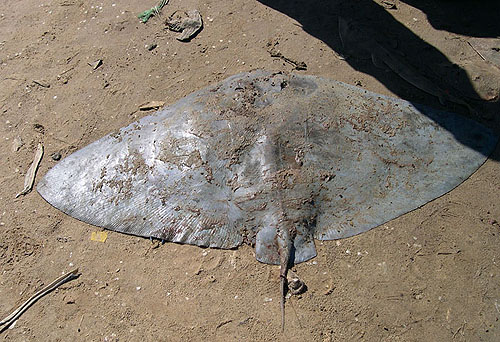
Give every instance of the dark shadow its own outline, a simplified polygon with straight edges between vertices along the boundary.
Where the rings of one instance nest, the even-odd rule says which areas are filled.
[[[436,48],[423,40],[408,28],[393,17],[388,10],[372,0],[259,0],[263,4],[287,15],[300,23],[304,31],[321,40],[338,53],[347,56],[346,62],[359,71],[373,76],[399,97],[415,104],[422,104],[430,107],[462,114],[495,130],[497,135],[499,131],[497,122],[500,104],[484,101],[476,92],[466,72],[451,61]],[[459,1],[460,6],[455,5],[456,1],[432,1],[402,0],[424,11],[435,24],[442,28],[446,27],[459,33],[483,37],[491,35],[499,25],[485,13],[480,13],[480,6],[477,1],[471,1],[474,5]],[[465,98],[474,110],[472,111],[462,104],[458,104],[453,101],[439,101],[438,97],[420,89],[411,84],[392,68],[383,67],[372,58],[374,46],[381,51],[387,51],[398,60],[410,66],[412,71],[429,81],[427,84],[436,86],[447,94],[451,94],[459,100]],[[347,40],[339,35],[339,17],[349,24],[350,32],[355,32]],[[476,13],[467,18],[466,13],[455,12],[451,15],[446,15],[456,6],[454,12],[476,7]],[[500,5],[493,3],[487,8],[497,9]],[[477,21],[487,17],[483,26]],[[457,132],[451,132],[460,140]],[[468,24],[464,26],[464,19]],[[496,34],[500,33],[497,28]]]
[[[411,6],[419,9],[425,13],[430,24],[436,29],[455,33],[473,37],[498,37],[500,33],[499,17],[500,17],[500,0],[415,0],[400,0]]]

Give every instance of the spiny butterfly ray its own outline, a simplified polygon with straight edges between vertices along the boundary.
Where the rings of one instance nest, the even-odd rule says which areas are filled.
[[[456,187],[481,165],[495,146],[497,138],[491,131],[472,121],[457,115],[422,107],[417,108],[408,102],[376,94],[339,82],[318,77],[256,71],[233,76],[218,84],[194,93],[158,112],[104,137],[67,157],[51,169],[38,184],[38,191],[51,205],[84,222],[123,233],[206,247],[233,248],[245,243],[255,246],[257,261],[280,266],[282,321],[284,326],[284,303],[287,290],[287,272],[291,266],[316,257],[314,239],[334,240],[359,234],[419,207]]]

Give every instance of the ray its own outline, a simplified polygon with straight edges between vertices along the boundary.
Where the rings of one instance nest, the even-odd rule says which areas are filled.
[[[466,107],[471,114],[477,114],[474,108],[466,101],[464,96],[455,89],[456,95],[444,90],[433,81],[418,71],[401,56],[378,43],[368,31],[364,31],[361,24],[353,21],[348,21],[339,16],[339,36],[346,51],[354,51],[362,55],[368,53],[373,63],[376,67],[384,69],[387,68],[391,70],[401,78],[415,87],[425,92],[438,98],[441,104],[445,105],[449,101],[460,105]]]
[[[257,261],[280,266],[282,321],[284,326],[284,300],[287,289],[287,272],[291,266],[316,257],[315,240],[334,240],[359,234],[415,209],[453,189],[463,181],[483,163],[496,144],[497,138],[493,132],[475,122],[454,114],[434,110],[370,92],[339,82],[319,77],[258,71],[233,76],[220,83],[198,91],[159,111],[106,136],[67,157],[52,168],[38,184],[37,190],[47,202],[69,215],[87,223],[123,233],[206,247],[235,248],[245,243],[255,247]]]

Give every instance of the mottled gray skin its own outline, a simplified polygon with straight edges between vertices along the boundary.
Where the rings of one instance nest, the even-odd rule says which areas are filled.
[[[284,300],[287,289],[286,275],[290,266],[316,257],[314,239],[331,240],[359,234],[420,206],[456,187],[481,165],[496,143],[496,137],[487,129],[471,121],[452,114],[420,108],[421,112],[407,102],[371,93],[336,81],[310,76],[289,75],[257,71],[233,76],[219,84],[191,94],[172,105],[110,134],[67,157],[50,170],[38,185],[38,192],[53,206],[82,221],[123,233],[207,247],[234,248],[244,243],[255,245],[257,261],[280,265],[282,318],[284,323]]]

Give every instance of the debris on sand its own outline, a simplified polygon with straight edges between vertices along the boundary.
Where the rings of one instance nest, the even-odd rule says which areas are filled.
[[[103,63],[102,59],[99,59],[91,63],[88,63],[88,65],[92,67],[93,70],[95,70],[100,67]]]
[[[24,143],[21,138],[21,137],[18,136],[13,139],[11,148],[12,152],[18,152],[20,149],[24,144]]]
[[[43,145],[39,142],[35,155],[34,159],[31,165],[26,174],[25,179],[24,186],[23,190],[16,195],[15,198],[17,198],[22,195],[25,195],[31,192],[33,186],[36,173],[38,167],[43,155]]]
[[[393,1],[383,0],[381,3],[382,6],[387,9],[396,10],[397,8],[396,4]]]
[[[274,44],[269,42],[267,45],[269,54],[273,57],[279,58],[288,63],[292,65],[293,65],[295,70],[307,70],[307,66],[305,62],[299,61],[289,58],[283,55],[280,51],[280,50],[276,49],[276,45],[278,45],[277,41]]]
[[[50,84],[45,81],[41,80],[35,80],[31,81],[35,84],[36,84],[44,88],[50,88]]]
[[[51,158],[55,161],[59,161],[62,157],[62,156],[59,152],[55,152],[51,154]]]
[[[164,6],[168,4],[169,0],[161,0],[158,5],[154,7],[139,14],[138,17],[143,23],[146,23],[151,17],[155,15],[159,16],[160,12],[160,11]]]
[[[42,297],[54,290],[61,285],[71,280],[75,279],[79,276],[78,269],[76,269],[58,278],[37,292],[32,296],[30,298],[1,321],[0,322],[0,333],[7,329],[10,326],[17,321],[18,318],[30,307],[38,300]]]
[[[500,40],[496,38],[472,38],[468,41],[468,45],[484,60],[490,63],[500,69]]]
[[[159,108],[164,106],[165,102],[161,101],[151,101],[149,102],[148,102],[139,106],[139,110],[144,111],[155,109],[159,109]]]
[[[154,50],[157,46],[157,44],[155,43],[151,43],[153,44],[148,44],[145,46],[148,51],[150,51]]]
[[[202,28],[203,24],[201,15],[198,10],[192,10],[190,11],[184,12],[184,16],[180,14],[176,11],[167,19],[166,24],[167,28],[173,31],[178,32],[182,33],[176,37],[177,40],[182,41],[188,41],[192,39]]]
[[[91,237],[90,240],[93,241],[100,242],[104,243],[107,239],[108,234],[106,231],[96,232],[95,231],[91,233]]]

